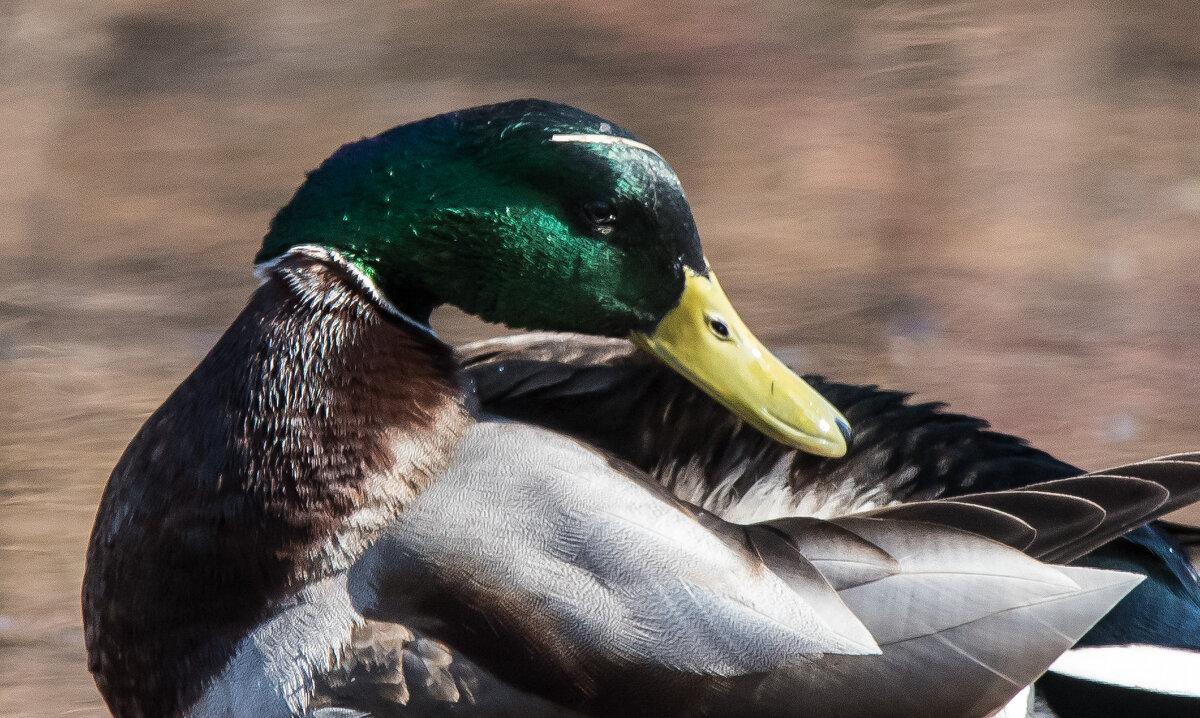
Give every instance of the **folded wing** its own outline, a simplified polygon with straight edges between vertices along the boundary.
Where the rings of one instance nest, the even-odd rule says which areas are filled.
[[[1171,470],[1143,466],[1034,488],[1032,494],[1052,494],[1068,531],[1060,530],[1020,491],[892,508],[831,520],[783,518],[743,526],[679,502],[634,470],[559,435],[524,425],[489,422],[468,433],[453,468],[420,499],[352,571],[355,600],[368,618],[405,624],[445,642],[510,690],[539,694],[573,709],[631,714],[690,711],[721,715],[986,715],[1031,682],[1139,580],[1123,573],[1045,565],[1013,547],[1068,553],[1200,493],[1200,464],[1172,459]]]

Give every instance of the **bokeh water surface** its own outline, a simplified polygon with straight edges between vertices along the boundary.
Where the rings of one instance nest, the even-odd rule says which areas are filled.
[[[437,112],[524,95],[575,103],[632,129],[672,161],[688,189],[709,257],[748,323],[789,362],[843,379],[902,387],[981,416],[1073,462],[1092,468],[1200,446],[1200,4],[1188,0],[1037,2],[704,1],[686,5],[619,0],[331,2],[213,0],[207,3],[29,0],[0,6],[0,643],[0,716],[103,715],[84,661],[77,603],[86,537],[106,475],[137,427],[210,347],[253,289],[250,261],[271,215],[311,168],[341,143]],[[466,340],[496,330],[445,312],[437,317],[444,336]]]

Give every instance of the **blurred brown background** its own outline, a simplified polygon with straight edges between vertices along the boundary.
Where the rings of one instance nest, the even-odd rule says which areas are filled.
[[[905,388],[985,418],[1069,460],[1091,468],[1200,446],[1200,79],[1200,5],[1192,0],[1033,2],[764,2],[500,1],[326,2],[217,0],[206,3],[31,0],[0,5],[0,615],[0,716],[103,715],[84,662],[77,601],[86,537],[106,474],[138,426],[214,342],[253,288],[250,260],[273,212],[311,168],[341,143],[437,112],[524,95],[574,103],[631,128],[671,160],[689,191],[709,256],[749,324],[788,361],[841,378]],[[447,312],[437,318],[445,337],[473,338],[494,330]]]

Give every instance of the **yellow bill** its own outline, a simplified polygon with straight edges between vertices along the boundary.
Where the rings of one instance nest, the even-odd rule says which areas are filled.
[[[829,457],[841,457],[846,453],[850,431],[848,422],[829,402],[767,350],[751,333],[738,316],[711,271],[705,276],[685,267],[685,287],[680,303],[661,320],[651,335],[634,332],[631,338],[638,346],[656,356],[748,423],[773,439],[812,454]]]

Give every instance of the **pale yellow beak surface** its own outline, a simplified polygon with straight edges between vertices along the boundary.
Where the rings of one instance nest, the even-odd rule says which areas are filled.
[[[638,346],[652,353],[752,426],[779,442],[819,456],[838,457],[846,454],[849,423],[829,402],[767,350],[751,333],[738,316],[711,271],[705,277],[686,267],[685,289],[679,304],[664,317],[650,336],[636,331],[631,338]]]

